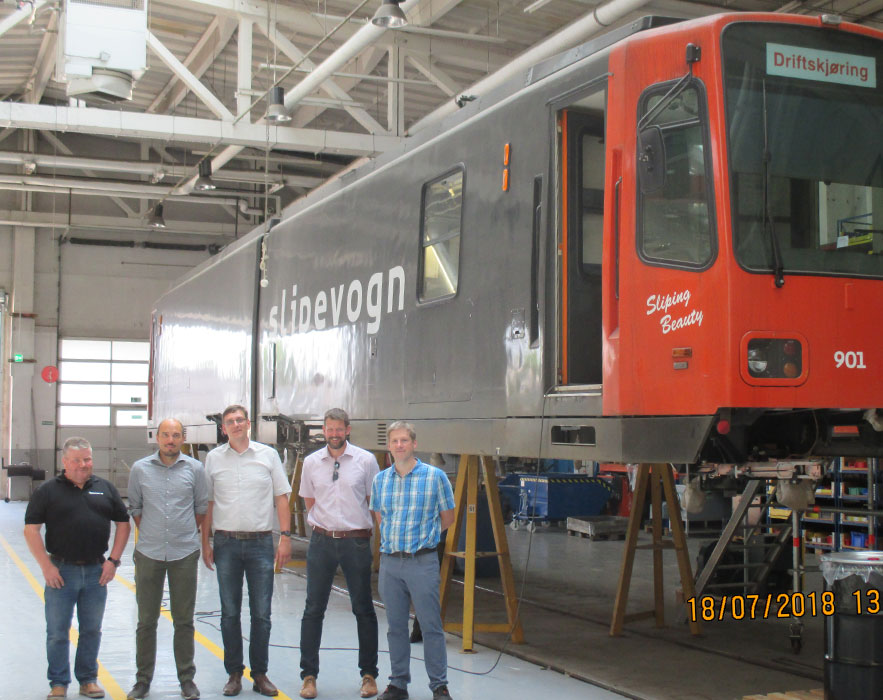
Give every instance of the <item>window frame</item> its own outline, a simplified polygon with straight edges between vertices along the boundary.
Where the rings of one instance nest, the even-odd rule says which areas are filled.
[[[132,344],[137,343],[148,347],[149,354],[149,341],[123,339],[70,337],[60,339],[58,350],[58,365],[63,371],[65,364],[69,367],[76,365],[107,365],[107,379],[82,379],[66,380],[63,375],[59,377],[56,398],[56,424],[60,427],[72,427],[111,428],[132,426],[118,426],[114,421],[117,410],[130,411],[143,411],[147,416],[149,386],[149,355],[144,359],[114,359],[114,343]],[[107,387],[108,401],[100,403],[87,403],[72,401],[61,402],[62,387],[86,385]],[[107,409],[107,423],[62,421],[62,413],[71,408]],[[85,357],[80,352],[66,353],[64,347],[65,341],[84,341],[96,343],[105,343],[109,344],[108,357]],[[143,366],[148,375],[143,381],[113,381],[113,366],[120,365]],[[122,403],[114,401],[114,387],[142,387],[145,395],[143,403]],[[96,355],[104,355],[98,351]]]
[[[450,300],[457,297],[460,287],[460,275],[462,252],[462,243],[466,184],[467,180],[465,163],[460,162],[434,178],[424,181],[421,189],[420,222],[418,245],[418,256],[416,286],[416,297],[418,306],[425,306]],[[461,177],[461,190],[459,206],[459,228],[456,237],[460,239],[457,257],[457,286],[453,293],[426,298],[425,293],[424,265],[425,251],[428,247],[453,239],[455,235],[437,239],[429,243],[425,243],[427,193],[430,187],[458,173]]]
[[[650,266],[699,272],[709,269],[716,261],[719,254],[719,238],[716,213],[714,178],[708,111],[707,93],[704,83],[696,77],[691,77],[684,90],[695,89],[697,94],[697,104],[699,112],[695,120],[678,122],[662,127],[663,136],[668,132],[678,129],[683,129],[698,124],[702,136],[703,158],[705,173],[705,188],[710,246],[708,259],[701,263],[696,263],[658,258],[647,255],[644,250],[644,231],[645,195],[641,192],[636,171],[635,178],[636,220],[635,233],[635,246],[638,259]],[[636,125],[648,111],[647,104],[654,96],[666,94],[679,80],[672,80],[648,86],[640,95],[637,105]],[[639,145],[636,139],[635,152],[636,163],[639,156],[637,152]]]

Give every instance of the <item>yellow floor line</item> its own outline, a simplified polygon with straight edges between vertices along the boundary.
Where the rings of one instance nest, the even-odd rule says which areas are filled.
[[[12,561],[14,562],[40,599],[44,602],[44,592],[43,588],[21,559],[11,547],[4,537],[0,534],[0,542]],[[112,700],[126,700],[126,693],[99,660],[98,667],[98,680]],[[78,632],[72,627],[70,631],[70,640],[76,647],[78,640]]]
[[[44,596],[43,588],[1,534],[0,542],[10,557],[16,564],[25,578],[30,584],[42,601]],[[99,661],[99,681],[113,700],[126,700],[126,693]],[[196,630],[195,641],[223,662],[223,649]],[[114,579],[135,594],[135,583],[118,574]],[[170,611],[164,605],[161,609],[161,615],[171,622],[172,620]],[[253,681],[249,668],[247,666],[243,673],[243,678],[249,681]],[[72,628],[70,634],[72,643],[76,645],[78,639],[76,630]],[[292,700],[281,689],[276,697],[280,700]]]

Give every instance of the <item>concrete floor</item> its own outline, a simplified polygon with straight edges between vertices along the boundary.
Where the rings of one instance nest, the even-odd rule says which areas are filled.
[[[593,541],[569,536],[561,528],[540,528],[534,533],[508,530],[526,644],[507,644],[503,634],[477,633],[476,654],[461,654],[459,637],[449,635],[450,690],[455,699],[552,696],[566,700],[623,697],[663,700],[735,699],[745,695],[821,688],[823,663],[822,617],[804,616],[803,652],[794,655],[788,637],[788,620],[720,621],[704,624],[702,637],[692,637],[687,626],[676,622],[678,574],[673,552],[665,553],[666,628],[656,629],[651,620],[628,623],[621,638],[608,635],[623,549],[623,541]],[[0,632],[6,667],[19,671],[0,676],[0,700],[46,696],[42,577],[22,538],[24,503],[0,503],[0,586],[3,603]],[[123,700],[134,679],[134,630],[136,617],[131,544],[110,590],[100,659],[104,669],[101,681],[112,699]],[[305,587],[302,565],[306,544],[295,540],[292,566],[277,578],[269,678],[281,689],[280,698],[297,698],[300,685],[297,646]],[[320,698],[358,698],[354,621],[345,595],[334,595],[326,619],[319,686]],[[215,575],[201,567],[197,609],[197,682],[205,698],[219,697],[224,680]],[[171,655],[171,622],[161,619],[157,671],[150,698],[180,698]],[[628,612],[652,608],[650,551],[637,552]],[[480,590],[476,599],[477,621],[506,621],[497,579],[479,579]],[[419,645],[413,647],[411,698],[430,698]],[[462,587],[454,586],[448,620],[461,619]],[[380,606],[381,687],[385,687],[385,616]],[[819,575],[809,575],[806,592],[822,590]],[[689,539],[693,563],[701,540]],[[248,685],[241,696],[257,697]],[[499,654],[494,648],[506,649],[495,667]]]

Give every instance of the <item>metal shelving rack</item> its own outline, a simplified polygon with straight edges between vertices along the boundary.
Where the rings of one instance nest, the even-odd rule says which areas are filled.
[[[805,543],[808,548],[831,551],[875,549],[876,544],[878,513],[882,506],[878,458],[838,458],[834,463],[830,482],[825,486],[816,489],[816,506],[807,510],[801,520]],[[826,537],[830,533],[830,542],[818,540],[820,536]]]

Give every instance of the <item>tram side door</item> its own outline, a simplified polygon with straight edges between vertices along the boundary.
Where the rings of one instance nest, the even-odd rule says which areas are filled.
[[[568,108],[558,114],[560,185],[559,189],[560,223],[558,246],[559,274],[559,336],[558,385],[600,385],[602,380],[602,239],[604,208],[605,149],[604,144],[604,109]]]

